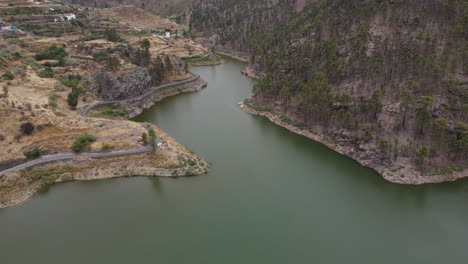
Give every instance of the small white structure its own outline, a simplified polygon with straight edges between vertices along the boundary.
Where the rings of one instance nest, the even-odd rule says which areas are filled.
[[[67,20],[71,20],[76,19],[76,15],[72,13],[67,13],[69,14],[65,14],[64,16],[66,19]]]
[[[68,13],[68,14],[59,15],[59,16],[54,18],[54,22],[58,22],[69,21],[76,19],[76,15],[72,13]]]
[[[5,31],[16,31],[17,29],[17,27],[13,26],[5,26],[0,28],[2,29],[0,30]]]
[[[171,36],[171,30],[170,29],[166,29],[165,33],[165,37],[168,38],[172,37]]]

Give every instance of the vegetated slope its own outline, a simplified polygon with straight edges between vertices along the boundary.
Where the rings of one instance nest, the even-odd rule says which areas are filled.
[[[263,72],[266,76],[254,87],[254,104],[283,114],[286,122],[304,127],[309,127],[346,150],[348,155],[379,170],[391,181],[414,183],[441,181],[454,178],[449,176],[440,176],[458,170],[466,170],[456,177],[466,176],[468,145],[468,2],[461,0],[414,0],[410,1],[360,0],[311,0],[307,1],[289,0],[285,1],[269,0],[246,1],[242,0],[225,0],[221,1],[199,0],[194,2],[191,26],[192,34],[216,35],[220,46],[251,53],[251,66],[258,72]],[[403,179],[412,175],[420,175],[420,179]]]

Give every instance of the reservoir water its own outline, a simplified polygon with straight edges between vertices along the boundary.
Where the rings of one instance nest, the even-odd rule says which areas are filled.
[[[176,264],[303,263],[425,263],[466,263],[468,259],[468,181],[435,185],[405,186],[388,183],[375,173],[320,145],[277,126],[263,118],[245,114],[236,104],[251,94],[252,81],[239,73],[243,64],[229,60],[224,65],[192,68],[193,72],[202,76],[209,84],[207,88],[199,92],[168,98],[142,113],[136,120],[155,123],[184,145],[213,164],[210,174],[191,178],[163,179],[139,177],[89,182],[73,182],[54,186],[18,207],[0,210],[0,262],[5,264],[26,263],[149,263]]]

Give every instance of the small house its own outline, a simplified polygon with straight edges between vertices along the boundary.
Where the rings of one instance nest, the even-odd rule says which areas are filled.
[[[171,30],[170,29],[166,29],[165,32],[165,36],[166,38],[170,38],[171,36]]]

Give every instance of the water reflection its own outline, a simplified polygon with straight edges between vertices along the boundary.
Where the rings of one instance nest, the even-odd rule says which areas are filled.
[[[158,177],[149,177],[148,180],[150,181],[152,188],[153,189],[155,194],[160,198],[163,198],[164,196],[164,191],[163,184],[162,180]]]

